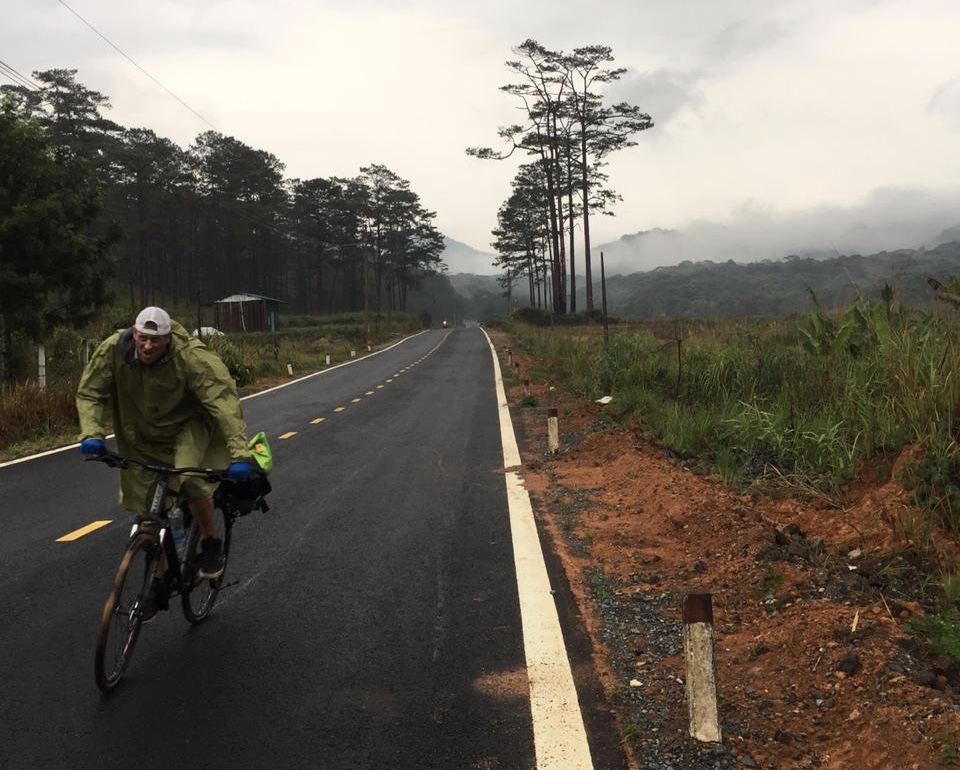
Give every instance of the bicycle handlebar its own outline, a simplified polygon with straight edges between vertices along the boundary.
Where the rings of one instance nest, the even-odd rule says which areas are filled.
[[[151,463],[134,458],[126,457],[110,451],[107,451],[99,455],[89,455],[85,457],[85,461],[93,460],[102,462],[111,467],[126,469],[132,464],[164,476],[181,475],[199,476],[210,482],[227,481],[236,482],[228,477],[226,470],[217,470],[208,468],[190,467],[183,467],[179,468]]]

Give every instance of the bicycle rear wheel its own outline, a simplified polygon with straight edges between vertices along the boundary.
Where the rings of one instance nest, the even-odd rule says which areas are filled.
[[[194,520],[190,530],[184,555],[183,572],[182,608],[184,615],[188,621],[195,624],[200,622],[208,616],[214,605],[224,583],[229,554],[232,525],[232,521],[219,505],[214,509],[214,521],[215,537],[221,540],[225,562],[224,572],[214,579],[201,579],[196,576],[195,558],[200,549],[200,543],[202,536],[198,522]]]
[[[132,657],[143,621],[143,611],[150,592],[155,563],[155,539],[152,535],[141,533],[133,538],[123,555],[115,577],[113,589],[108,597],[103,610],[95,657],[95,674],[98,687],[105,692],[115,688]]]

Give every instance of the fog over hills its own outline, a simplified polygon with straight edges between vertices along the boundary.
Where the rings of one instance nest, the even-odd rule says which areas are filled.
[[[874,192],[863,204],[853,207],[823,207],[782,217],[756,208],[744,208],[734,220],[727,224],[703,221],[693,223],[679,230],[651,229],[623,236],[616,241],[597,246],[593,251],[597,258],[603,250],[606,273],[629,274],[682,263],[703,261],[748,263],[766,259],[777,260],[790,255],[824,258],[848,254],[865,254],[934,245],[958,239],[960,232],[960,193],[940,194],[917,190],[887,189]]]
[[[776,260],[792,255],[827,258],[839,255],[868,254],[905,248],[929,247],[960,239],[960,191],[943,192],[901,188],[878,189],[860,204],[853,206],[827,206],[790,214],[780,214],[747,204],[728,222],[696,221],[677,229],[653,228],[623,235],[617,240],[593,247],[595,278],[599,278],[599,254],[603,251],[606,274],[646,272],[658,267],[705,261],[748,263],[767,259]],[[500,270],[491,266],[496,256],[446,237],[447,247],[442,256],[452,274],[496,275]],[[577,254],[578,274],[583,270],[582,254]],[[576,245],[582,249],[582,239]]]
[[[495,254],[480,251],[444,235],[445,250],[441,253],[441,259],[447,264],[449,274],[455,274],[462,273],[480,275],[496,275],[501,271],[497,268],[493,267],[493,263],[496,258]]]

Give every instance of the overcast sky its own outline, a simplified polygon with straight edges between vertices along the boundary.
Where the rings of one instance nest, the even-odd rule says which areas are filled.
[[[656,127],[637,136],[637,145],[610,157],[610,184],[623,198],[614,217],[604,217],[592,226],[594,244],[652,228],[700,229],[708,222],[762,235],[761,244],[817,247],[843,229],[884,225],[892,248],[907,245],[923,228],[960,223],[960,0],[473,0],[65,0],[77,13],[220,131],[279,157],[289,178],[356,176],[360,167],[379,162],[409,181],[446,236],[488,252],[498,207],[508,197],[516,162],[479,161],[464,154],[466,146],[497,145],[496,128],[519,121],[518,103],[497,89],[513,80],[504,65],[513,47],[531,37],[554,51],[594,44],[608,45],[627,74],[609,89],[610,99],[630,101],[652,116]],[[185,147],[210,126],[173,98],[55,0],[7,2],[0,24],[0,60],[24,74],[51,68],[76,68],[78,81],[111,97],[111,118],[128,127],[147,127]]]

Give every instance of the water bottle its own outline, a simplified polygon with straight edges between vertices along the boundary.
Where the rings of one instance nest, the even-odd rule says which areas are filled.
[[[184,519],[182,510],[180,506],[176,506],[169,512],[168,517],[170,525],[170,529],[177,552],[179,557],[183,557],[186,540],[186,531],[184,525]]]

